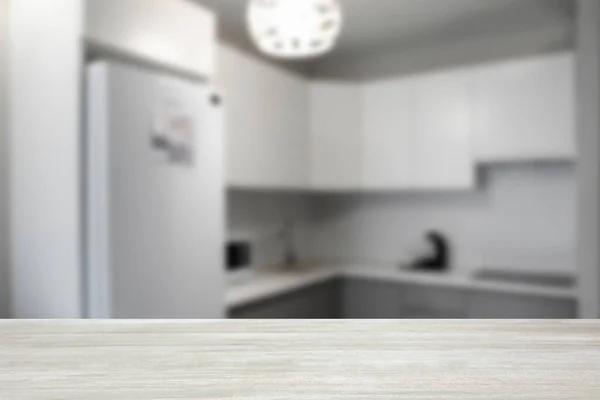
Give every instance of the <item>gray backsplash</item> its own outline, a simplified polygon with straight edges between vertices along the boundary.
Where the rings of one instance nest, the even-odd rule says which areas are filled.
[[[260,266],[278,264],[283,258],[282,242],[273,236],[290,217],[295,220],[295,244],[301,259],[346,262],[396,263],[407,257],[428,229],[438,229],[448,234],[453,246],[453,265],[463,273],[479,266],[486,266],[554,271],[573,271],[575,267],[573,259],[576,235],[576,198],[575,165],[567,163],[500,165],[480,168],[480,185],[476,191],[449,193],[442,192],[414,193],[312,195],[231,191],[229,198],[229,231],[232,236],[249,238],[257,242],[255,264]]]

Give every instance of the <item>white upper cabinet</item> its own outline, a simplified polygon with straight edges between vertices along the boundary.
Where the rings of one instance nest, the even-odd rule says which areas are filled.
[[[218,83],[224,95],[225,121],[227,136],[227,181],[230,186],[271,189],[300,189],[308,187],[309,111],[309,93],[307,81],[300,77],[256,59],[230,47],[220,45]]]
[[[365,84],[363,96],[364,123],[363,128],[363,160],[362,187],[367,190],[430,189],[466,189],[474,187],[475,179],[471,138],[471,101],[468,89],[469,85],[468,74],[463,71],[380,81]]]
[[[363,90],[363,106],[364,120],[362,136],[362,188],[369,190],[386,190],[403,189],[411,186],[413,172],[412,168],[413,160],[414,132],[415,126],[414,81],[405,79],[379,81],[365,84]]]
[[[208,78],[212,78],[215,73],[216,41],[216,19],[213,13],[199,4],[185,0],[86,0],[86,14],[85,33],[86,39],[94,45],[102,46],[108,49]]]
[[[572,159],[576,156],[575,138],[574,57],[571,52],[513,61],[479,68],[473,72],[473,87],[475,156],[477,160],[485,162],[548,159]]]
[[[467,189],[475,186],[475,170],[472,153],[472,106],[469,91],[469,75],[462,71],[448,73],[427,75],[417,78],[415,84],[415,102],[414,107],[415,125],[411,133],[413,135],[411,156],[412,187],[419,189]]]
[[[553,54],[501,63],[421,75],[355,83],[308,80],[227,47],[221,45],[219,79],[224,92],[227,132],[228,184],[235,187],[332,191],[457,190],[473,189],[476,184],[476,163],[576,159],[575,134],[574,61],[572,53]]]
[[[357,84],[325,82],[313,82],[310,86],[310,117],[311,121],[309,137],[310,143],[310,160],[309,164],[310,174],[310,188],[318,190],[358,190],[361,184],[362,148],[362,102],[360,86]]]

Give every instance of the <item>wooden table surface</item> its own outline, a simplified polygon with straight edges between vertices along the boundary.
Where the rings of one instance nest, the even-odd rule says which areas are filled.
[[[0,323],[0,400],[41,399],[55,400],[222,399],[266,400],[275,399],[353,400],[404,399],[600,399],[600,322],[573,321],[569,322],[462,321],[432,322],[408,321],[218,321],[196,322],[117,322],[53,321],[31,322],[8,321]]]

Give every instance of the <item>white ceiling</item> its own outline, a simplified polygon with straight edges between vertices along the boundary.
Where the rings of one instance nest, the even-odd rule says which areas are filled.
[[[570,2],[549,0],[343,0],[346,11],[346,29],[341,39],[339,49],[340,54],[359,53],[382,47],[391,47],[403,43],[407,46],[412,42],[436,39],[442,40],[448,39],[448,35],[469,34],[482,34],[481,30],[493,24],[503,24],[507,31],[524,25],[558,21],[564,16],[568,9],[557,5],[565,5]]]
[[[574,0],[341,0],[345,16],[345,25],[336,51],[327,57],[339,57],[346,60],[350,57],[359,57],[386,49],[392,49],[396,52],[406,48],[474,35],[498,35],[531,29],[535,27],[569,23],[574,18]],[[221,33],[223,37],[245,47],[250,46],[245,25],[245,14],[246,0],[195,0],[214,10],[219,17]]]

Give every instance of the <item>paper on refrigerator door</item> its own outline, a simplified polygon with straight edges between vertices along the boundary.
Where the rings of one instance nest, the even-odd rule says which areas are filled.
[[[196,129],[193,109],[177,91],[173,84],[166,81],[159,84],[153,118],[153,124],[150,136],[151,147],[159,162],[172,165],[193,166],[195,156],[195,141]]]

